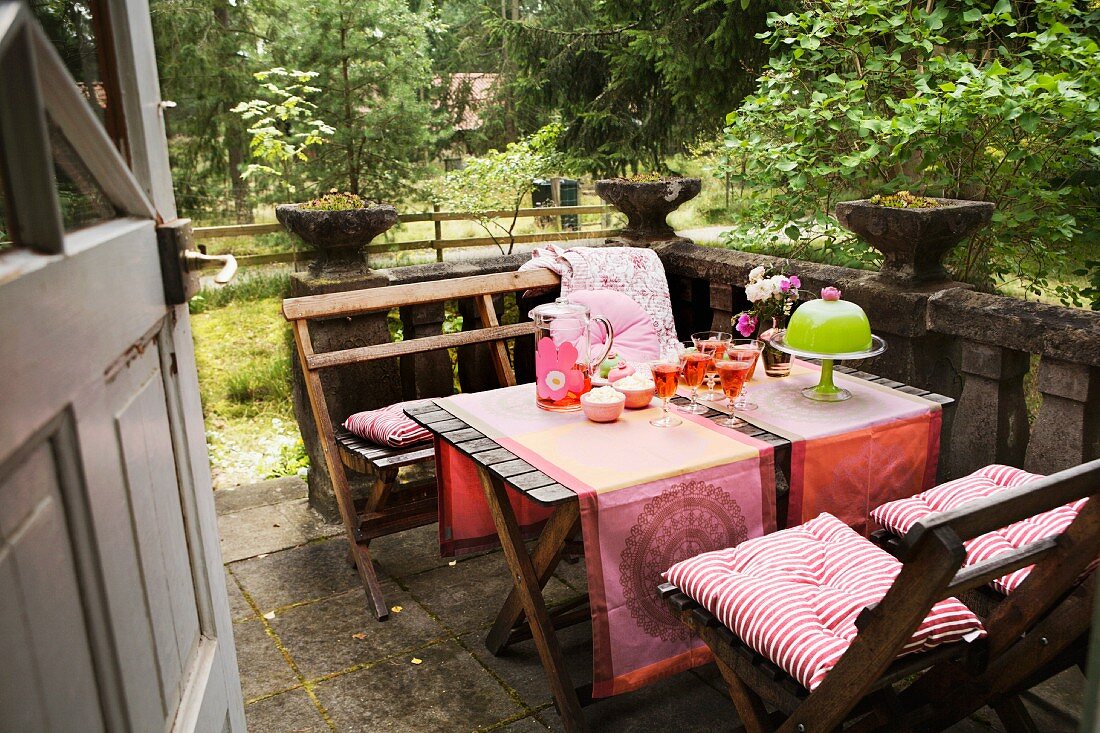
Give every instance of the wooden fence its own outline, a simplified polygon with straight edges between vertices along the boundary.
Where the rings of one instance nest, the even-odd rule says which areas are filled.
[[[467,212],[432,211],[399,215],[399,222],[406,223],[431,221],[435,223],[434,239],[370,244],[366,249],[367,254],[377,254],[423,250],[435,250],[437,261],[442,262],[444,249],[450,249],[489,246],[508,242],[508,237],[471,237],[447,239],[442,236],[442,221],[473,221],[483,217]],[[510,210],[492,211],[483,216],[501,219],[547,217],[560,217],[564,215],[604,214],[604,228],[584,231],[573,230],[514,235],[512,239],[515,244],[604,238],[618,234],[620,230],[606,227],[607,216],[616,210],[605,205],[524,208],[514,212]],[[248,236],[284,231],[283,225],[276,223],[197,227],[193,231],[195,240],[206,240],[218,238]],[[243,255],[236,258],[239,266],[246,266],[307,261],[313,258],[313,253],[306,250],[266,254]],[[204,269],[216,269],[220,263],[205,263]]]

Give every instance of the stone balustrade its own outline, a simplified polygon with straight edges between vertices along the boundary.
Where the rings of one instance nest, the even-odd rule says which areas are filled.
[[[956,398],[956,403],[945,410],[940,477],[950,479],[995,461],[1046,474],[1100,456],[1100,314],[973,291],[970,286],[950,281],[908,285],[862,270],[794,261],[785,267],[800,276],[804,289],[814,292],[832,284],[868,312],[875,332],[885,338],[890,348],[882,355],[854,365],[863,370]],[[651,245],[665,264],[678,330],[684,339],[696,330],[729,329],[731,316],[748,306],[742,286],[753,266],[783,262],[771,257],[674,241]],[[401,364],[396,377],[360,391],[354,401],[335,396],[331,404],[355,404],[356,409],[368,409],[399,400],[452,394],[456,370],[464,392],[497,386],[483,346],[463,348],[454,365],[446,352],[417,356]],[[523,254],[477,262],[444,263],[373,272],[371,277],[397,284],[514,270],[527,258]],[[443,306],[404,307],[399,315],[405,333],[421,336],[441,333],[445,322]],[[311,417],[306,409],[297,411],[311,457],[317,452]],[[1038,406],[1029,422],[1026,386],[1032,369],[1037,369]],[[497,305],[505,323],[519,316],[511,296]],[[311,476],[311,498],[322,511],[332,509],[314,484],[328,484]],[[467,329],[476,315],[471,305],[455,303]],[[517,372],[521,377],[530,354],[521,346],[517,348]],[[348,382],[337,378],[331,383],[346,391]],[[324,471],[322,461],[314,460],[315,470]]]
[[[876,273],[796,261],[788,268],[799,275],[805,289],[812,291],[834,284],[868,312],[874,331],[885,338],[890,348],[882,356],[859,363],[861,369],[956,398],[957,402],[945,411],[940,477],[956,477],[993,462],[1017,465],[1039,473],[1049,473],[1100,456],[1100,314],[979,292],[962,283],[944,282],[905,286],[881,277]],[[657,246],[669,278],[680,332],[721,327],[729,331],[729,318],[747,306],[742,285],[753,266],[782,263],[777,258],[679,243]],[[1029,425],[1025,382],[1035,367],[1040,404]]]

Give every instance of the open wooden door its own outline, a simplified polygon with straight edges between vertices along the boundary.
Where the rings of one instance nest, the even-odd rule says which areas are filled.
[[[164,281],[157,235],[187,230],[175,218],[148,12],[145,0],[105,0],[93,6],[112,47],[100,53],[111,65],[112,110],[125,125],[125,137],[106,134],[103,118],[80,91],[27,5],[0,0],[0,186],[0,334],[0,731],[244,731],[245,724],[220,554],[187,307],[168,302],[181,283]]]

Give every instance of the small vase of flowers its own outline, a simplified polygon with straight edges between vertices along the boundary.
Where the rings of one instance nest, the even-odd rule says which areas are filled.
[[[745,338],[760,338],[766,343],[762,356],[766,375],[772,377],[785,377],[790,374],[791,356],[772,347],[767,343],[767,338],[780,328],[784,328],[799,296],[800,280],[797,275],[784,273],[776,269],[761,265],[750,271],[745,289],[747,298],[752,305],[749,309],[733,317],[733,328]]]

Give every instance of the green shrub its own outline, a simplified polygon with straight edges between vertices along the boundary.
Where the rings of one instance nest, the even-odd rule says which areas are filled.
[[[989,288],[1017,281],[1035,295],[1050,289],[1047,277],[1070,274],[1077,240],[1097,223],[1097,206],[1088,184],[1100,160],[1100,4],[1057,0],[959,0],[906,4],[876,0],[824,0],[806,5],[805,12],[769,16],[770,31],[761,35],[775,52],[752,94],[727,118],[725,170],[736,183],[756,190],[731,242],[774,243],[789,239],[809,248],[813,242],[851,240],[828,215],[837,201],[909,189],[919,195],[986,200],[997,204],[992,223],[955,251],[948,263],[956,278]]]

